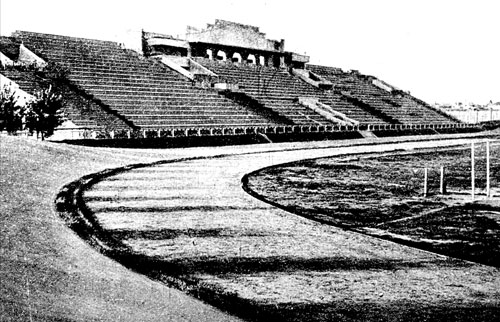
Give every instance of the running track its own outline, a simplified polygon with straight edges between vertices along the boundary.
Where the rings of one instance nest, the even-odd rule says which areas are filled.
[[[376,145],[336,146],[268,152],[252,150],[248,153],[179,161],[134,169],[106,178],[94,185],[84,193],[84,201],[94,215],[100,228],[131,251],[154,259],[169,269],[161,272],[165,276],[175,275],[178,280],[196,281],[206,286],[219,288],[245,299],[253,299],[277,305],[292,303],[307,305],[310,301],[345,309],[359,310],[364,300],[379,308],[391,302],[397,307],[380,313],[381,317],[394,317],[401,313],[401,306],[419,306],[431,311],[458,307],[486,313],[493,308],[497,317],[500,304],[500,276],[499,269],[457,260],[310,221],[257,200],[243,191],[241,179],[245,174],[268,166],[310,158],[357,153],[449,145],[470,142],[466,139],[420,142],[392,143]]]

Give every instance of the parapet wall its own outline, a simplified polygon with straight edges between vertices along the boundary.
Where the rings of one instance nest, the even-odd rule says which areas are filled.
[[[215,24],[208,24],[206,29],[199,30],[192,27],[187,27],[186,40],[190,42],[201,42],[248,48],[271,51],[284,51],[284,40],[279,41],[267,39],[264,33],[260,32],[258,27],[231,22],[217,19]]]

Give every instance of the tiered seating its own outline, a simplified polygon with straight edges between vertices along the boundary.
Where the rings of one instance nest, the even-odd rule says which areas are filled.
[[[275,111],[299,125],[328,125],[333,123],[306,107],[296,102],[296,97],[318,97],[322,95],[321,91],[303,82],[291,75],[285,69],[277,69],[268,67],[243,64],[236,65],[230,62],[219,62],[203,58],[196,58],[197,62],[203,65],[211,70],[227,81],[238,84],[240,90],[258,101],[265,106]]]
[[[328,105],[335,109],[335,110],[344,114],[350,118],[356,120],[362,124],[381,124],[386,123],[378,117],[363,109],[348,102],[344,96],[334,92],[325,92],[323,96],[321,97],[320,102]]]
[[[348,117],[362,123],[379,124],[385,122],[376,116],[365,110],[351,103],[343,96],[334,92],[325,92],[314,87],[289,74],[286,70],[259,66],[246,65],[242,64],[238,65],[226,62],[218,62],[202,58],[196,58],[198,62],[212,70],[224,79],[228,79],[240,85],[240,89],[258,100],[262,103],[292,120],[297,124],[314,125],[324,125],[330,122],[308,108],[294,102],[295,98],[300,97],[310,97],[319,98],[321,103],[331,106],[335,110],[344,114]]]
[[[37,81],[36,76],[29,72],[23,72],[10,68],[6,69],[0,70],[0,74],[6,77],[19,86],[20,89],[32,95],[37,91],[38,91],[45,87],[42,84],[44,80],[38,79]]]
[[[123,49],[117,43],[111,42],[24,32],[18,32],[17,37],[23,40],[25,45],[49,61],[55,62],[69,70],[68,78],[83,89],[131,121],[138,127],[145,128],[169,127],[174,128],[207,127],[269,126],[279,125],[271,120],[220,95],[214,91],[194,88],[189,80],[158,63],[143,58],[137,54]]]
[[[302,97],[314,98],[362,124],[401,123],[405,124],[426,123],[452,123],[456,121],[443,115],[407,94],[399,91],[395,93],[386,91],[372,84],[372,78],[354,73],[346,73],[337,68],[313,65],[308,65],[309,69],[335,84],[333,90],[321,90],[290,74],[287,70],[268,67],[215,61],[196,57],[198,62],[215,72],[223,80],[238,84],[240,91],[254,99],[259,103],[239,104],[241,97],[230,95],[226,96],[213,90],[194,87],[191,81],[157,61],[148,59],[132,51],[121,48],[119,44],[112,42],[26,32],[17,32],[14,38],[1,37],[0,46],[12,49],[21,41],[29,48],[49,62],[53,62],[67,70],[67,78],[83,92],[83,97],[106,115],[112,115],[129,126],[144,128],[255,127],[275,126],[289,124],[318,126],[331,125],[332,121],[299,103],[297,98]],[[76,120],[81,113],[73,113]]]
[[[368,124],[382,124],[386,122],[369,111],[345,101],[348,96],[337,93],[339,91],[332,91],[330,92],[326,92],[324,96],[321,100],[322,102],[331,106],[336,109],[336,110],[345,114],[351,118],[357,120],[361,123]],[[328,80],[336,79],[340,75],[344,75],[344,72],[340,68],[312,65],[308,65],[308,69]],[[338,89],[338,83],[334,82],[335,89]]]
[[[318,74],[334,83],[334,88],[340,91],[342,94],[353,97],[372,107],[375,110],[393,120],[397,123],[410,124],[427,123],[454,123],[454,120],[426,106],[419,103],[409,95],[404,93],[399,93],[395,95],[372,84],[370,79],[361,75],[354,73],[346,73],[337,68],[314,65],[307,65],[308,69]]]
[[[58,91],[63,95],[65,104],[63,108],[66,117],[74,123],[78,127],[97,129],[101,129],[105,128],[112,129],[118,129],[129,128],[124,122],[115,116],[109,114],[104,111],[97,105],[93,102],[81,96],[65,86],[59,86]],[[19,86],[19,88],[27,93],[32,95],[41,90],[47,89],[50,84],[48,81],[36,76],[34,72],[26,71],[21,71],[14,69],[3,69],[0,73]]]

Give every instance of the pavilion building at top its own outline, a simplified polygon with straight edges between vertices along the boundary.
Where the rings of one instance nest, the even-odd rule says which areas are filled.
[[[309,61],[309,56],[299,54],[292,52],[284,51],[285,43],[283,39],[279,41],[266,38],[266,34],[261,32],[258,27],[217,19],[214,24],[208,24],[206,28],[201,30],[188,26],[186,32],[185,39],[157,33],[142,31],[142,52],[147,56],[163,55],[187,57],[205,57],[213,60],[228,61],[266,66],[278,68],[285,68],[290,67],[303,69]]]

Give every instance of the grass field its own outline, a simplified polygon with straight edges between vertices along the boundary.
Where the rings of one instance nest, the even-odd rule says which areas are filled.
[[[329,158],[313,160],[277,167],[272,167],[256,173],[250,177],[249,188],[267,200],[281,205],[288,210],[327,223],[395,240],[447,255],[500,267],[500,206],[497,199],[500,194],[500,143],[491,146],[491,185],[497,195],[495,199],[486,201],[481,195],[473,203],[469,195],[471,186],[470,171],[471,167],[470,148],[464,147],[447,150],[412,153],[397,153],[380,156],[364,156],[354,159]],[[478,144],[475,149],[477,194],[484,194],[486,181],[485,144]],[[440,166],[445,167],[448,195],[439,195]],[[429,197],[423,197],[424,168],[429,168]]]

